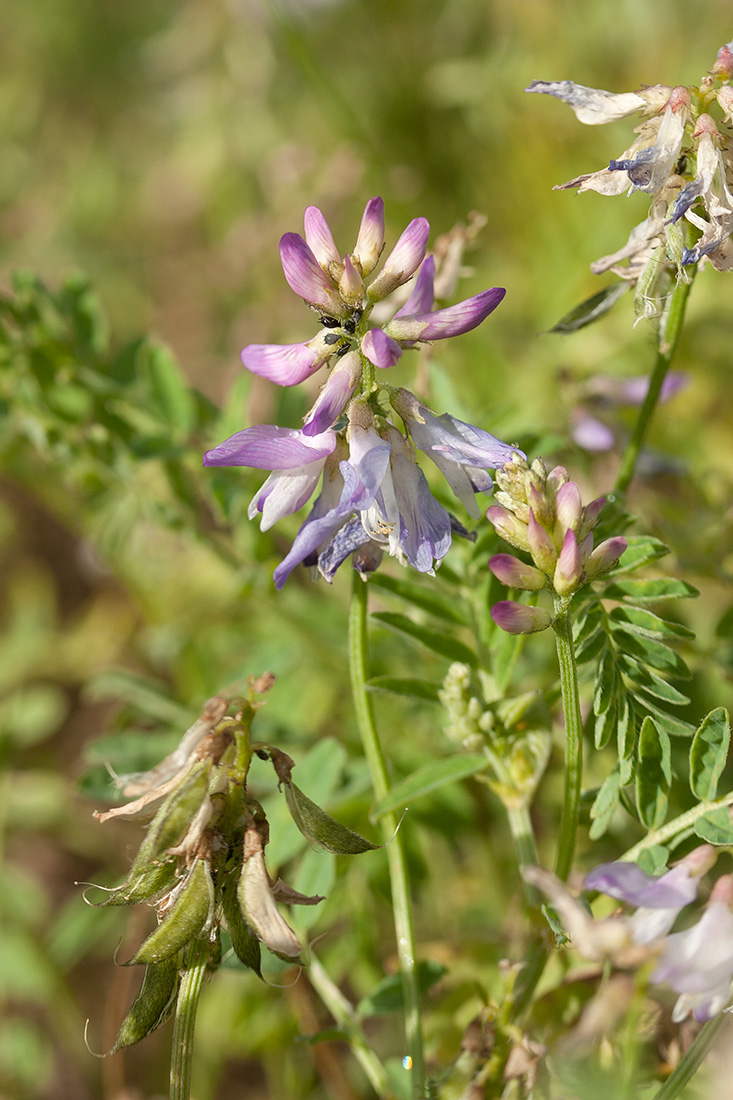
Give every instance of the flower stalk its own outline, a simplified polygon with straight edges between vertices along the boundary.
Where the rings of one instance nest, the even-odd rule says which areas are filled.
[[[170,1100],[190,1100],[191,1090],[191,1072],[193,1059],[195,1026],[200,994],[203,986],[210,949],[209,939],[197,938],[189,946],[188,964],[181,981],[175,1011],[171,1059],[170,1086]]]
[[[382,815],[381,822],[387,854],[398,955],[404,995],[406,1045],[411,1062],[412,1090],[415,1097],[424,1095],[426,1077],[416,960],[415,941],[408,872],[404,848],[395,813]],[[370,772],[375,799],[380,800],[387,796],[389,788],[385,762],[374,717],[372,703],[367,690],[368,668],[367,618],[368,584],[354,571],[349,620],[349,659],[352,690],[358,727]]]
[[[696,1036],[692,1044],[665,1082],[655,1095],[653,1100],[676,1100],[702,1064],[710,1051],[722,1027],[727,1021],[727,1016],[723,1012],[706,1023]]]
[[[563,880],[567,879],[573,861],[579,814],[582,771],[582,719],[580,705],[577,669],[572,634],[572,623],[569,600],[555,595],[555,617],[553,622],[560,675],[560,680],[566,735],[565,760],[565,779],[560,831],[555,868],[557,876]]]
[[[633,433],[622,458],[615,487],[617,493],[626,493],[633,477],[640,453],[645,440],[654,411],[659,400],[663,385],[674,357],[683,325],[687,304],[697,266],[692,266],[687,279],[680,279],[671,294],[668,310],[662,319],[659,329],[657,354],[647,393],[641,407]]]

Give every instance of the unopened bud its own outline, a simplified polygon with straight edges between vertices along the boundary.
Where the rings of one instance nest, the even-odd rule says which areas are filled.
[[[583,541],[587,536],[597,525],[600,514],[606,503],[606,497],[600,497],[595,499],[584,507],[582,522],[577,533],[579,541]]]
[[[501,601],[491,607],[491,616],[494,622],[502,629],[511,634],[527,634],[543,631],[551,625],[552,618],[549,612],[543,608],[527,606],[514,601]]]
[[[529,544],[527,532],[527,526],[511,513],[501,506],[493,505],[487,511],[487,517],[499,535],[506,541],[516,548],[525,551],[529,551]]]
[[[566,532],[571,531],[578,533],[583,515],[583,510],[580,491],[578,485],[572,481],[566,481],[560,486],[555,497],[555,517],[560,539],[564,539]]]
[[[628,544],[626,539],[620,535],[606,540],[593,550],[585,562],[585,570],[589,581],[608,572],[613,569],[627,548]]]
[[[547,577],[537,569],[508,554],[499,554],[492,557],[488,564],[491,571],[501,582],[509,587],[519,589],[531,591],[539,591],[547,586]]]
[[[350,255],[346,255],[344,262],[344,269],[339,282],[339,291],[344,301],[349,305],[354,307],[361,303],[364,293],[364,284],[361,276],[351,259]]]
[[[557,553],[551,537],[545,528],[537,521],[531,509],[527,529],[527,536],[530,553],[536,565],[549,577],[553,575],[557,560]]]
[[[583,567],[576,537],[572,530],[567,530],[554,573],[553,586],[558,595],[565,596],[569,595],[577,589],[583,577]]]

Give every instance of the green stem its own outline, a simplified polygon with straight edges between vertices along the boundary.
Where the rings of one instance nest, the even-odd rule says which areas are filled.
[[[617,493],[625,493],[633,477],[641,449],[644,443],[650,422],[659,399],[662,386],[674,356],[683,324],[687,302],[696,270],[696,264],[690,272],[687,280],[680,279],[671,295],[669,304],[660,322],[658,341],[658,350],[647,393],[643,403],[631,438],[623,455],[615,487]]]
[[[190,1100],[192,1062],[193,1058],[193,1041],[199,997],[203,984],[210,951],[209,940],[195,939],[189,944],[186,966],[181,982],[176,1005],[172,1046],[170,1081],[170,1100]]]
[[[572,624],[569,599],[556,596],[554,627],[560,675],[560,681],[566,732],[564,796],[555,871],[559,879],[566,880],[572,866],[579,815],[582,769],[582,727],[577,670],[572,634]]]
[[[723,1025],[727,1022],[726,1015],[722,1013],[706,1023],[697,1035],[691,1046],[662,1086],[654,1096],[652,1100],[675,1100],[694,1075],[706,1057]]]
[[[701,802],[672,821],[661,827],[648,833],[646,837],[640,841],[619,858],[625,861],[635,861],[640,852],[647,848],[665,843],[679,833],[689,828],[701,817],[718,809],[733,805],[733,792],[730,792],[721,798],[710,802]]]
[[[405,1002],[405,1025],[407,1048],[411,1063],[414,1097],[424,1096],[426,1079],[415,952],[415,944],[408,872],[404,848],[396,816],[390,813],[380,817],[387,853],[398,954]],[[349,655],[352,689],[358,727],[370,772],[375,797],[379,801],[387,795],[389,788],[385,762],[375,722],[371,700],[366,687],[368,676],[367,617],[368,587],[354,570],[349,622]]]
[[[308,979],[342,1031],[347,1035],[355,1057],[360,1064],[378,1097],[384,1097],[389,1091],[389,1081],[385,1070],[380,1060],[365,1038],[358,1016],[354,1008],[331,979],[319,960],[311,952],[308,970]]]

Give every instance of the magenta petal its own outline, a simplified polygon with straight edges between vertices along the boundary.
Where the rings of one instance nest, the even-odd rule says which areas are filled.
[[[431,311],[434,301],[434,283],[435,261],[433,255],[428,255],[420,267],[412,293],[402,308],[396,312],[395,317],[418,315]]]
[[[241,351],[241,358],[245,367],[255,374],[283,386],[297,385],[314,373],[332,353],[333,349],[328,347],[314,348],[309,342],[290,345],[248,345]]]
[[[361,265],[362,276],[366,277],[373,271],[378,261],[384,245],[385,224],[384,219],[384,207],[383,200],[379,197],[370,199],[364,210],[356,243],[352,255]]]
[[[385,261],[383,268],[369,288],[369,296],[372,301],[378,301],[386,297],[411,277],[423,261],[426,251],[430,228],[426,218],[418,218],[410,222],[398,240],[394,248]]]
[[[204,454],[203,461],[205,466],[247,466],[260,469],[273,470],[291,469],[311,463],[332,453],[336,445],[337,437],[331,430],[309,440],[299,430],[268,425],[257,425],[234,434],[216,447]]]
[[[506,290],[497,287],[485,291],[471,298],[441,310],[416,315],[396,317],[385,327],[385,331],[397,340],[438,340],[462,334],[478,326],[496,307],[504,298]]]
[[[341,259],[329,226],[322,212],[316,206],[310,206],[305,210],[304,221],[305,240],[319,264],[327,269],[329,263],[334,262],[339,263]]]
[[[357,352],[351,351],[339,360],[331,372],[314,405],[307,415],[302,430],[304,435],[310,437],[319,435],[331,426],[343,410],[352,396],[361,376],[362,370],[361,358]]]
[[[345,309],[332,283],[319,264],[313,252],[304,239],[295,233],[285,233],[280,241],[280,256],[286,280],[293,291],[307,302],[337,316],[344,315]]]
[[[398,344],[380,329],[371,329],[365,334],[361,345],[363,353],[370,362],[380,368],[384,369],[394,366],[402,354],[402,350]]]

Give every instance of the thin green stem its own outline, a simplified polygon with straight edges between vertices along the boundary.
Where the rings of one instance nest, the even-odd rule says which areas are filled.
[[[407,862],[396,815],[389,813],[381,817],[381,825],[386,844],[398,954],[404,994],[406,1043],[411,1063],[414,1097],[425,1095],[426,1078],[415,951],[415,943]],[[375,722],[371,700],[366,687],[368,676],[367,615],[368,586],[354,570],[349,622],[349,654],[352,689],[358,727],[370,772],[375,797],[379,801],[387,795],[389,786],[384,758]]]
[[[380,1097],[385,1096],[389,1089],[389,1081],[385,1070],[377,1055],[367,1042],[360,1024],[359,1017],[351,1003],[347,1000],[332,980],[320,962],[311,952],[308,974],[309,981],[341,1029],[347,1035],[355,1057],[360,1064],[376,1093]]]
[[[654,1096],[653,1100],[675,1100],[694,1075],[708,1054],[720,1030],[727,1021],[726,1015],[722,1013],[705,1024],[696,1037],[691,1046],[662,1086]]]
[[[651,832],[619,858],[625,861],[635,861],[640,852],[652,846],[664,844],[681,832],[689,828],[701,817],[723,807],[733,806],[733,792],[730,792],[721,798],[710,802],[701,802],[672,821]]]
[[[582,721],[579,694],[577,669],[572,634],[572,623],[569,600],[556,596],[554,627],[560,676],[560,681],[566,733],[564,794],[559,839],[555,869],[558,878],[565,880],[570,872],[574,854],[579,815],[582,771]]]
[[[192,1062],[193,1058],[193,1044],[198,1002],[203,984],[211,946],[208,940],[193,939],[188,948],[187,965],[181,981],[176,1005],[172,1046],[170,1081],[170,1100],[190,1100]]]
[[[650,422],[659,399],[663,383],[674,356],[684,321],[685,311],[696,269],[694,264],[686,280],[680,279],[672,292],[669,304],[660,322],[658,341],[658,350],[648,389],[631,438],[623,455],[615,487],[617,493],[625,493],[631,483]]]

